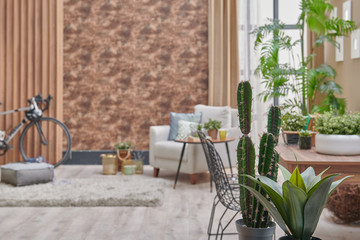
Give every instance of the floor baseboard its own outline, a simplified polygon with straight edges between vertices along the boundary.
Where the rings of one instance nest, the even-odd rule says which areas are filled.
[[[101,165],[102,161],[101,154],[115,154],[117,153],[113,150],[81,150],[77,151],[72,151],[69,159],[64,163],[62,164],[71,165]],[[149,151],[147,150],[135,150],[133,151],[132,152],[132,159],[143,159],[144,165],[148,165],[149,163]]]

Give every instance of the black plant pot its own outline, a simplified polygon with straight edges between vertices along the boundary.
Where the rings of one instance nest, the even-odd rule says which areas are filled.
[[[287,144],[292,145],[297,145],[299,140],[299,135],[297,134],[290,134],[286,133],[286,136]]]
[[[312,138],[311,136],[309,137],[300,137],[299,140],[299,145],[300,149],[311,149],[312,145]]]
[[[282,236],[284,237],[281,237],[277,240],[294,240],[288,236]],[[321,239],[316,237],[312,237],[311,240],[321,240]]]

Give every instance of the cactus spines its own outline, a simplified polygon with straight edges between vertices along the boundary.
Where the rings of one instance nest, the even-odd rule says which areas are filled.
[[[250,83],[251,82],[245,81],[241,82],[238,86],[238,92],[237,97],[238,107],[239,117],[240,127],[243,134],[249,134],[251,129],[251,117],[252,97],[252,89]]]
[[[276,144],[278,143],[278,139],[280,130],[281,122],[281,111],[279,107],[273,106],[272,106],[269,111],[268,118],[268,124],[267,129],[268,133],[272,133],[273,134],[275,138]]]
[[[251,129],[251,116],[252,94],[252,89],[249,82],[245,81],[240,83],[238,87],[238,97],[237,95],[239,116],[240,128],[243,135],[240,139],[237,150],[239,180],[239,184],[254,186],[254,183],[248,178],[241,174],[246,174],[255,177],[255,158],[256,158],[254,146],[251,139],[248,135]],[[260,141],[258,169],[258,173],[263,176],[267,176],[276,181],[279,155],[274,149],[277,144],[281,122],[280,118],[281,114],[279,107],[273,106],[270,110],[268,117],[268,133],[263,134]],[[243,187],[240,187],[240,203],[244,223],[249,227],[258,228],[263,228],[268,227],[268,223],[270,219],[268,212],[265,209],[249,191]],[[258,191],[266,197],[265,193],[257,183],[255,187]]]
[[[255,148],[249,136],[243,135],[238,144],[237,152],[238,164],[238,173],[245,173],[255,177]],[[251,209],[252,200],[250,196],[252,194],[245,188],[241,188],[240,193],[240,201],[241,209]],[[239,183],[248,185],[252,184],[249,178],[243,176],[239,176]],[[248,214],[243,214],[244,221],[250,221],[248,218]]]

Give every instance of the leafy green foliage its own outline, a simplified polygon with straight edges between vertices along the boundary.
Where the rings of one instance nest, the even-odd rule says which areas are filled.
[[[353,114],[335,115],[331,112],[327,112],[316,118],[316,122],[315,129],[318,133],[330,135],[332,134],[337,135],[353,135],[360,134],[360,112],[355,113]]]
[[[204,128],[207,130],[212,130],[216,129],[217,130],[221,128],[221,122],[216,120],[211,120],[213,119],[209,118],[208,122],[204,123]]]
[[[289,112],[283,115],[281,119],[282,119],[282,127],[283,131],[301,131],[304,127],[306,125],[307,117],[304,116],[300,114],[293,112],[289,113]]]
[[[321,179],[321,176],[326,170],[316,177],[315,172],[312,167],[307,168],[301,175],[297,167],[292,174],[280,165],[285,181],[281,186],[274,181],[264,176],[258,176],[255,178],[249,175],[245,175],[255,183],[259,184],[264,191],[269,195],[273,204],[261,194],[252,185],[240,185],[249,190],[261,203],[269,212],[278,224],[291,239],[306,240],[310,240],[316,228],[322,211],[327,200],[333,191],[341,182],[350,177],[348,176],[334,182],[334,178],[340,174],[333,174]]]
[[[122,150],[126,150],[133,149],[135,146],[131,144],[133,143],[129,142],[119,142],[113,147],[116,149]]]
[[[304,130],[306,131],[302,130],[299,132],[299,137],[310,137],[312,132],[310,131]]]
[[[260,63],[256,69],[256,74],[262,77],[265,90],[258,95],[265,101],[272,97],[285,97],[290,93],[295,96],[294,99],[289,99],[285,101],[283,108],[289,110],[301,110],[303,115],[312,112],[318,112],[322,113],[332,109],[341,114],[345,113],[346,104],[345,100],[337,97],[336,94],[341,94],[341,86],[335,83],[336,72],[331,66],[324,64],[318,67],[313,67],[313,61],[316,56],[315,49],[327,42],[338,47],[336,40],[336,36],[346,36],[353,31],[356,27],[354,22],[336,18],[329,18],[329,14],[333,7],[328,0],[302,0],[300,5],[301,13],[298,19],[297,25],[299,30],[300,40],[293,41],[291,37],[287,35],[283,24],[277,20],[270,20],[269,23],[255,29],[252,33],[256,35],[255,45],[255,49],[260,48]],[[307,25],[310,32],[316,33],[316,38],[312,47],[309,55],[305,57],[304,37],[305,25]],[[284,51],[288,53],[292,61],[284,64],[279,63],[279,51]],[[294,56],[294,47],[301,46],[301,56]],[[320,93],[326,97],[323,100],[319,105],[315,105],[316,98],[319,98]],[[294,58],[300,58],[301,62],[300,66],[295,65]]]

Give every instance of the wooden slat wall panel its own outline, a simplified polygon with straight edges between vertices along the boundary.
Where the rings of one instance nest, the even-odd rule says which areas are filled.
[[[40,93],[45,97],[50,93],[54,98],[51,107],[44,115],[54,117],[62,121],[63,115],[63,44],[63,0],[0,0],[0,102],[4,103],[0,107],[0,111],[9,110],[27,106],[26,100]],[[18,146],[20,133],[10,143],[15,147],[4,156],[0,157],[0,164],[4,164],[10,162],[22,161]],[[24,116],[23,112],[0,117],[0,130],[9,130],[19,123]],[[57,143],[50,152],[54,156],[49,158],[50,161],[61,155],[62,143],[60,133],[48,127],[45,131],[50,131],[51,137]],[[37,135],[33,136],[29,136],[34,140],[26,146],[26,150],[36,154],[41,152],[40,145],[35,143],[39,141]]]

